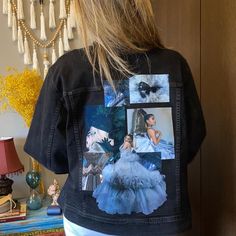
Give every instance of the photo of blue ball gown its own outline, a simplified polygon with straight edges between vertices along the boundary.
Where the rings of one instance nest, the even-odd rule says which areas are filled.
[[[159,143],[155,144],[151,139],[147,133],[143,134],[145,135],[136,135],[135,138],[136,144],[135,151],[139,153],[146,152],[156,152],[161,153],[162,160],[170,159],[174,159],[175,157],[175,153],[174,144],[172,143],[170,143],[163,139],[161,139]]]
[[[99,209],[104,211],[109,214],[130,214],[133,212],[139,213],[140,212],[147,215],[160,207],[167,199],[166,188],[166,184],[164,180],[165,176],[160,174],[158,170],[151,171],[146,168],[139,162],[140,158],[136,152],[132,149],[124,149],[120,148],[120,159],[113,164],[106,165],[102,172],[103,179],[101,184],[99,184],[93,192],[92,196],[96,199]]]

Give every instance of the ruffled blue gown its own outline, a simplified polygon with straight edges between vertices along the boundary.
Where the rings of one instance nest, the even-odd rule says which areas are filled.
[[[168,143],[164,140],[162,138],[158,144],[154,144],[147,133],[145,133],[144,136],[137,135],[135,138],[137,148],[134,150],[137,152],[160,152],[161,154],[161,159],[174,159],[175,157],[174,145]]]
[[[146,169],[143,165],[139,163],[139,158],[140,158],[136,152],[129,150],[120,149],[120,159],[115,163],[106,165],[102,171],[103,178],[102,183],[99,184],[93,192],[93,197],[95,198],[99,208],[107,213],[112,214],[118,213],[119,214],[131,214],[131,212],[149,214],[160,207],[167,199],[166,188],[166,184],[164,180],[165,176],[160,174],[158,170],[151,171]]]

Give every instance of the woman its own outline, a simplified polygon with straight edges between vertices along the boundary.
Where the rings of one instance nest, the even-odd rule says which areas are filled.
[[[139,109],[137,113],[138,115],[142,117],[142,122],[140,123],[144,124],[145,132],[140,134],[138,133],[136,134],[135,139],[136,146],[135,149],[136,152],[157,152],[161,153],[161,158],[162,160],[167,159],[172,159],[175,157],[174,152],[174,148],[173,144],[168,144],[163,138],[162,140],[162,135],[163,135],[161,131],[156,129],[155,127],[157,122],[155,117],[154,114],[149,114],[143,109]]]
[[[99,0],[77,0],[77,13],[79,25],[81,30],[80,34],[82,37],[86,52],[91,64],[93,65],[93,69],[96,70],[95,63],[95,58],[89,50],[88,47],[88,37],[91,37],[94,42],[93,46],[93,50],[97,55],[97,59],[99,63],[99,72],[101,78],[105,77],[115,90],[113,79],[112,79],[110,71],[110,66],[117,69],[125,76],[133,73],[131,69],[123,57],[126,53],[144,53],[155,47],[162,48],[164,47],[159,36],[159,34],[156,27],[151,4],[149,0],[131,0],[125,1],[109,0],[105,1]]]
[[[161,235],[181,232],[191,227],[191,215],[187,187],[187,165],[196,154],[206,134],[205,125],[200,103],[189,66],[184,58],[177,52],[164,47],[159,36],[154,17],[150,0],[76,0],[76,14],[81,38],[84,44],[84,49],[76,49],[63,55],[50,67],[42,88],[24,147],[25,151],[54,173],[60,174],[69,173],[68,177],[57,200],[63,211],[66,235],[73,236],[96,235]],[[114,147],[118,147],[122,144],[124,135],[128,133],[127,128],[132,122],[127,116],[127,110],[164,107],[173,107],[173,115],[174,133],[176,137],[176,159],[164,161],[161,172],[166,176],[165,181],[157,185],[158,190],[149,196],[145,196],[146,191],[140,191],[136,189],[129,189],[135,194],[144,194],[140,199],[149,199],[141,209],[149,209],[138,212],[133,211],[131,200],[127,198],[128,208],[132,214],[110,214],[100,209],[91,191],[82,190],[83,168],[83,156],[91,146],[94,156],[104,143],[109,144],[109,140],[98,140],[95,146],[93,137],[86,140],[86,121],[92,119],[85,114],[88,106],[97,112],[91,121],[93,127],[106,127],[107,132],[114,142]],[[129,147],[127,151],[121,151],[120,159],[114,158],[113,164],[134,157],[135,167],[141,170],[136,176],[154,176],[161,181],[155,170],[151,171],[139,166],[136,160],[136,153],[131,152]],[[106,92],[104,94],[104,81],[109,83],[113,89],[117,93],[116,83],[126,89],[121,91],[125,98],[125,102],[121,103],[110,97],[108,101],[112,99],[116,102],[107,106]],[[145,120],[149,127],[149,135],[157,144],[159,132],[152,130],[153,124],[149,118]],[[163,90],[163,83],[159,83],[159,74],[168,75],[170,81],[169,88]],[[164,183],[166,183],[168,198],[165,202]],[[143,186],[147,185],[152,177],[140,182]],[[98,130],[92,128],[92,136],[96,137]],[[104,196],[102,202],[110,203],[110,199]],[[135,81],[136,75],[142,75],[141,81]],[[117,203],[119,196],[115,191],[114,199]],[[152,152],[153,158],[159,157],[156,152]],[[105,174],[105,178],[113,173],[111,169],[109,173]],[[128,163],[127,170],[134,171]],[[123,148],[130,146],[126,141]],[[131,88],[139,93],[134,95]],[[120,115],[119,120],[116,115],[116,110]],[[102,119],[95,119],[101,114]],[[135,171],[128,176],[135,176]],[[156,201],[151,200],[155,194]],[[154,75],[148,78],[144,75]],[[107,113],[112,114],[108,118]]]
[[[156,120],[154,115],[152,114],[146,114],[144,117],[145,125],[146,123],[147,134],[149,138],[156,147],[159,143],[161,139],[162,135],[161,131],[157,130],[156,130],[152,127],[156,125]]]
[[[124,137],[124,142],[120,147],[120,159],[114,164],[108,164],[103,170],[103,182],[97,186],[93,193],[93,197],[95,197],[100,209],[110,214],[130,214],[134,212],[138,213],[141,212],[147,215],[151,213],[162,205],[166,200],[167,195],[166,192],[166,185],[164,181],[164,176],[157,170],[151,171],[146,169],[140,162],[139,157],[133,148],[133,136],[129,134]]]

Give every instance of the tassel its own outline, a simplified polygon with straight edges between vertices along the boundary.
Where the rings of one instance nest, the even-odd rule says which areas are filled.
[[[31,29],[36,29],[36,22],[35,7],[35,3],[34,5],[35,1],[36,0],[31,0],[30,11],[30,25]]]
[[[12,27],[12,11],[11,0],[8,0],[8,27]]]
[[[22,54],[24,53],[24,49],[23,36],[22,31],[19,23],[18,28],[18,51],[21,55]]]
[[[63,39],[64,49],[65,51],[69,51],[70,49],[70,47],[68,39],[68,33],[66,23],[64,20],[64,24]]]
[[[32,62],[30,52],[28,41],[26,36],[25,34],[24,41],[24,64],[28,65],[31,64],[32,64]]]
[[[59,53],[59,57],[61,57],[64,53],[64,48],[62,38],[61,33],[60,31],[59,44],[59,51],[58,49]]]
[[[17,0],[17,15],[18,19],[24,19],[24,14],[23,5],[23,1],[21,0]]]
[[[2,11],[4,15],[5,13],[5,16],[8,12],[8,0],[3,0],[3,11]]]
[[[41,6],[40,24],[40,28],[41,26],[40,33],[40,39],[43,40],[47,40],[45,28],[45,17],[44,17],[42,5]]]
[[[55,16],[54,1],[55,0],[50,0],[49,7],[49,27],[50,29],[54,29],[56,27]]]
[[[47,75],[50,63],[48,59],[48,56],[46,52],[45,52],[43,57],[44,59],[43,58],[44,70],[44,78],[43,76],[44,80],[46,76]]]
[[[60,0],[60,12],[59,17],[60,19],[64,19],[67,18],[66,10],[65,5],[65,0]]]
[[[70,19],[71,23],[70,23],[72,28],[76,28],[76,15],[75,8],[76,10],[75,2],[76,1],[72,0],[70,2]]]
[[[35,69],[40,75],[39,64],[37,54],[36,47],[34,43],[33,50],[33,69]]]
[[[68,14],[67,23],[67,27],[68,39],[73,39],[74,37],[72,28],[71,23],[71,16],[72,15]]]
[[[54,45],[53,43],[52,54],[52,64],[54,64],[55,63],[57,59],[56,52]]]
[[[14,11],[12,14],[12,40],[15,41],[17,40],[17,21],[16,16]]]

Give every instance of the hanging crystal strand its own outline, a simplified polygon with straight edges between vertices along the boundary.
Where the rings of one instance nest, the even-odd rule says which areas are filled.
[[[18,20],[18,51],[21,55],[22,54],[24,53],[24,49],[23,36],[22,30],[20,26],[20,22]]]
[[[61,19],[65,19],[67,16],[66,11],[65,0],[60,0],[60,11],[59,18]]]
[[[64,24],[63,39],[64,49],[65,51],[69,51],[70,49],[70,47],[68,39],[68,34],[67,29],[66,20],[64,20]]]
[[[8,0],[8,27],[12,27],[12,9],[11,0]]]
[[[32,60],[31,58],[29,46],[26,34],[25,32],[24,39],[24,64],[28,65],[31,64],[32,64]]]
[[[54,1],[55,0],[50,0],[49,7],[49,27],[50,29],[54,29],[56,27],[55,16]]]
[[[62,37],[62,33],[60,30],[59,40],[59,44],[58,42],[59,46],[59,50],[58,48],[59,53],[59,57],[63,55],[64,53],[64,49]]]
[[[71,23],[71,15],[68,13],[67,23],[67,27],[68,39],[73,39],[74,37],[72,28]]]
[[[70,20],[71,22],[70,23],[72,28],[76,28],[76,16],[75,9],[76,9],[75,5],[75,1],[74,0],[70,0]]]
[[[30,28],[32,29],[36,29],[36,21],[35,6],[35,0],[31,0],[30,3],[31,1],[30,10]]]
[[[13,11],[12,14],[12,40],[15,41],[17,40],[17,21],[15,11]]]
[[[55,47],[55,43],[53,41],[52,54],[52,64],[54,64],[56,62],[57,58]]]
[[[8,12],[8,0],[3,0],[3,10],[2,11],[4,15],[5,13],[5,16]]]
[[[46,48],[43,56],[44,71],[44,78],[43,76],[44,80],[46,76],[47,75],[50,63],[48,59],[48,54],[47,56]]]
[[[24,19],[24,14],[23,5],[23,1],[21,0],[17,0],[17,15],[18,19]]]
[[[40,74],[39,64],[38,59],[36,47],[35,42],[33,45],[33,66],[32,66],[34,70],[35,70]]]
[[[40,39],[43,40],[47,40],[45,26],[45,19],[43,11],[43,4],[41,4],[41,8],[40,21]]]

